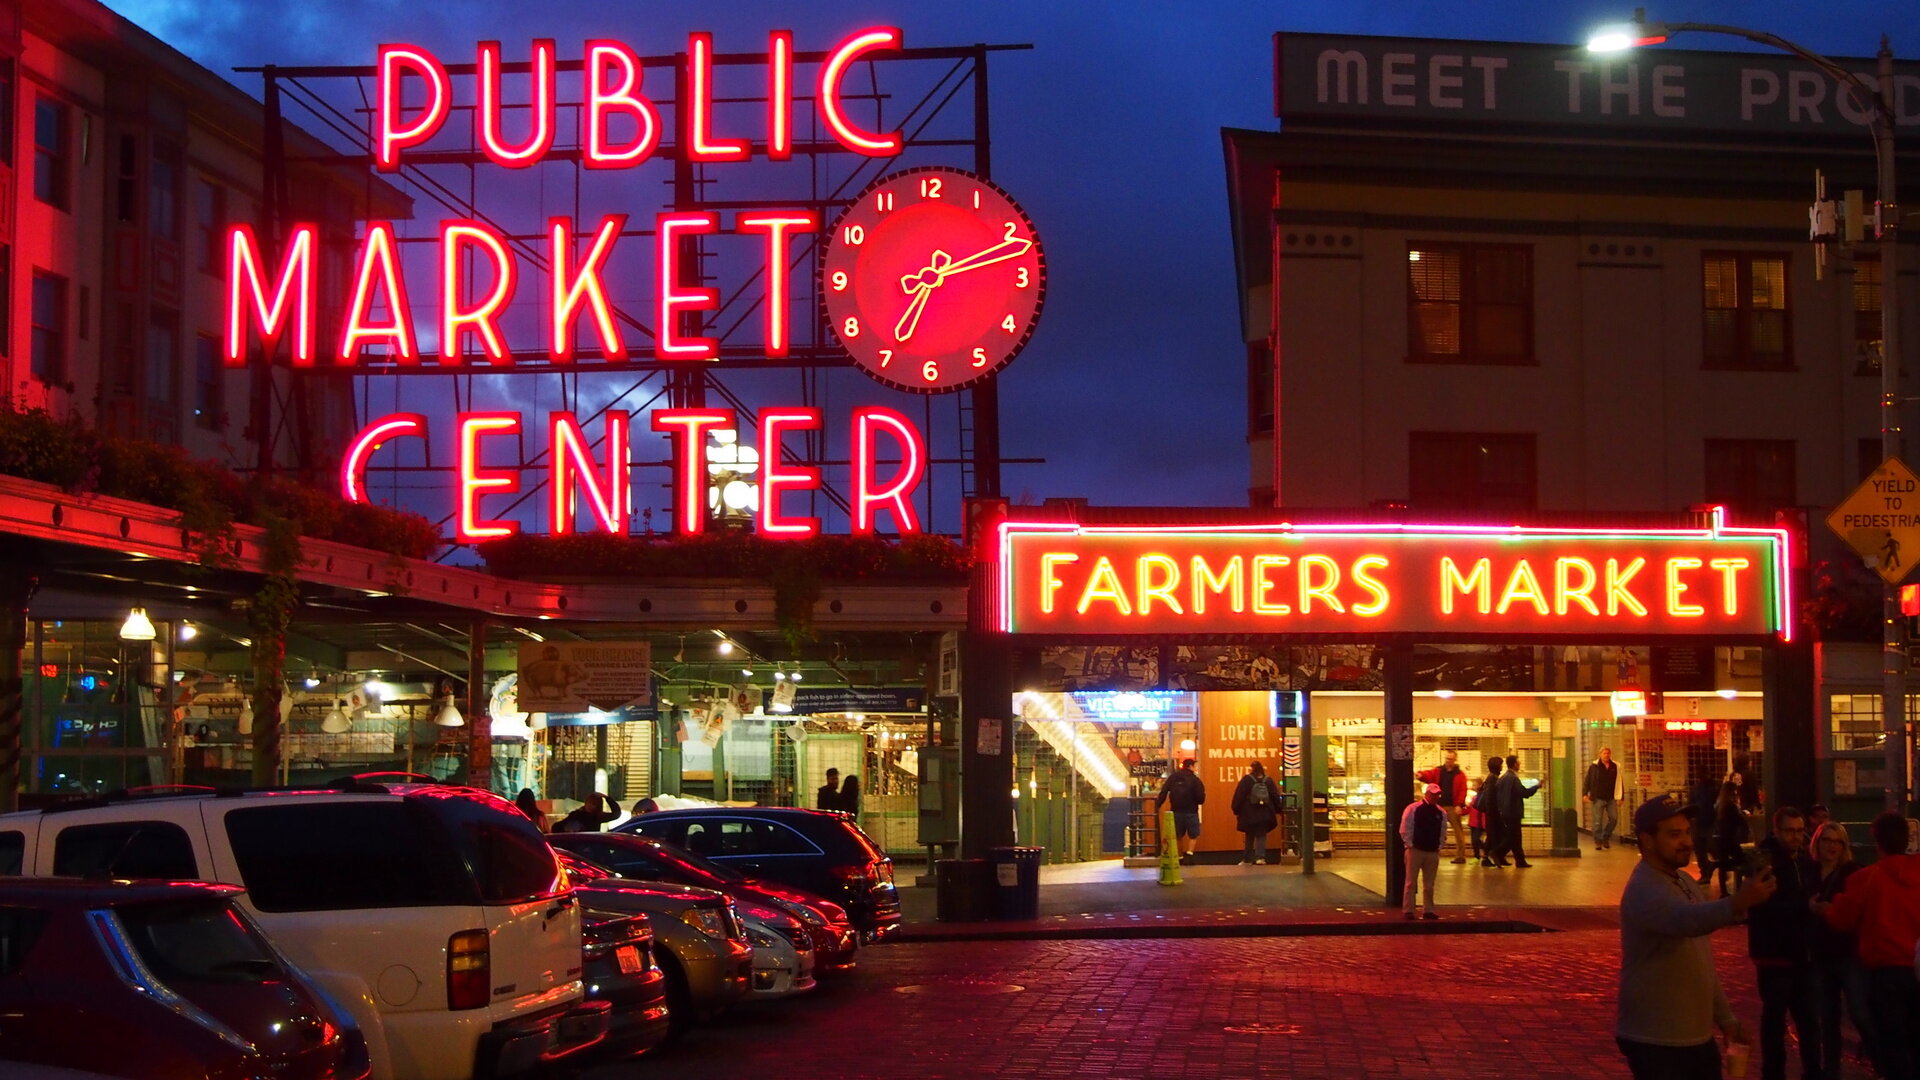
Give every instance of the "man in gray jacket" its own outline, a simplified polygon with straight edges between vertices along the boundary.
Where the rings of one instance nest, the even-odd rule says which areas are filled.
[[[1769,868],[1747,878],[1735,895],[1711,901],[1685,870],[1692,857],[1691,823],[1684,803],[1669,795],[1647,801],[1634,813],[1633,824],[1641,854],[1620,901],[1622,947],[1616,1040],[1636,1080],[1720,1080],[1721,1058],[1713,1036],[1716,1026],[1732,1045],[1747,1046],[1747,1037],[1732,1011],[1716,973],[1710,933],[1740,919],[1748,910],[1774,893],[1777,884]]]

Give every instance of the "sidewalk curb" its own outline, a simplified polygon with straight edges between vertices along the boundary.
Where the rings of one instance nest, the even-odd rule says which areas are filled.
[[[904,944],[989,941],[1200,939],[1277,937],[1506,934],[1557,933],[1561,931],[1539,923],[1513,919],[1468,919],[1405,921],[1294,923],[1182,923],[1094,926],[976,923],[905,926],[888,938],[887,944]]]

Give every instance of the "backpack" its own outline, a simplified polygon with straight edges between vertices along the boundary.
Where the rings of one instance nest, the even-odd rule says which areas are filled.
[[[1265,777],[1256,777],[1252,786],[1249,797],[1249,804],[1255,806],[1269,806],[1269,784]]]

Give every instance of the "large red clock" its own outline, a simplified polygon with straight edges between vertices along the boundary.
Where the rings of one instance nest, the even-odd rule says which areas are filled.
[[[831,227],[821,262],[821,288],[828,323],[855,362],[877,380],[902,389],[930,393],[958,390],[999,370],[1014,358],[1030,338],[1044,300],[1044,253],[1029,218],[1010,196],[989,181],[956,168],[926,167],[885,175],[862,192]]]

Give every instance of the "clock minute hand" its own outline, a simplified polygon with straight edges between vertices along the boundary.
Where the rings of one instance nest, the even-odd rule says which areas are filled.
[[[969,256],[949,262],[938,270],[941,278],[976,269],[1023,255],[1032,248],[1033,242],[1030,238],[1007,238],[1007,240]]]

